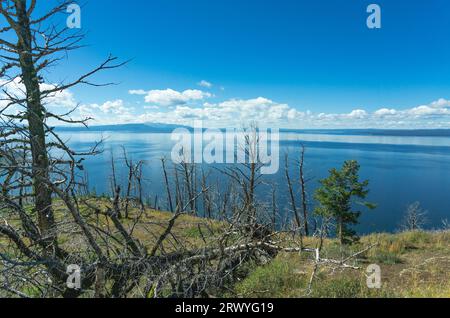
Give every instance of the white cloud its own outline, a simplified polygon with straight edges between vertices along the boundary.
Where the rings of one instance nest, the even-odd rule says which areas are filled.
[[[391,109],[383,108],[381,109],[376,111],[374,114],[376,117],[380,117],[382,118],[390,116],[394,116],[398,113],[395,109]]]
[[[161,108],[157,106],[156,106],[144,106],[144,109],[149,110],[156,110]]]
[[[450,110],[446,108],[434,108],[430,106],[423,105],[412,109],[406,112],[409,116],[410,115],[417,117],[440,116],[443,115],[450,115]]]
[[[450,101],[443,99],[438,100],[427,105],[401,110],[386,108],[382,108],[374,112],[369,112],[363,109],[356,109],[348,113],[315,113],[308,111],[303,112],[282,103],[278,103],[263,97],[251,99],[232,99],[217,103],[204,102],[202,106],[179,105],[166,112],[147,112],[139,117],[140,121],[192,124],[193,120],[203,120],[205,125],[218,127],[237,126],[253,121],[257,122],[262,125],[267,125],[291,128],[405,128],[434,127],[438,128],[447,125],[450,117]]]
[[[204,103],[202,107],[192,107],[185,105],[180,105],[170,112],[152,112],[142,115],[140,119],[143,121],[177,123],[191,124],[195,120],[203,120],[207,126],[214,127],[239,126],[253,122],[257,122],[263,125],[269,124],[272,125],[277,125],[301,119],[305,114],[291,108],[286,104],[280,104],[263,97],[259,97],[254,99],[231,99],[217,104],[209,103]]]
[[[433,102],[428,106],[435,108],[450,108],[450,100],[447,100],[442,98],[434,102]]]
[[[146,95],[148,92],[144,90],[140,89],[136,89],[138,90],[129,90],[129,94],[132,95]]]
[[[66,90],[62,91],[58,91],[49,95],[45,100],[45,104],[56,107],[62,107],[71,108],[76,107],[77,103],[72,92],[69,90]],[[50,90],[55,88],[55,86],[53,85],[45,84],[41,84],[41,90]]]
[[[125,108],[123,100],[118,99],[120,100],[108,101],[100,105],[99,104],[95,104],[85,105],[80,106],[81,109],[86,112],[93,112],[97,111],[104,114],[125,115],[131,114],[132,108],[126,107]]]
[[[181,93],[184,97],[188,99],[188,101],[193,100],[201,100],[205,98],[208,98],[212,96],[210,93],[206,93],[202,91],[198,90],[187,90],[182,93]]]
[[[348,113],[339,114],[333,113],[321,113],[317,115],[307,111],[307,118],[305,119],[315,122],[323,123],[334,124],[341,122],[360,122],[365,119],[366,119],[370,116],[368,112],[359,108]]]
[[[180,92],[176,91],[172,89],[168,89],[164,90],[153,90],[149,91],[145,97],[145,101],[152,104],[169,107],[170,106],[184,105],[192,101],[199,101],[212,96],[210,93],[204,92],[200,90],[195,90],[191,89]]]
[[[203,80],[199,82],[198,85],[205,88],[212,88],[213,86],[213,84],[205,80]]]
[[[4,79],[0,79],[0,110],[2,111],[1,115],[8,115],[17,114],[21,111],[23,111],[23,106],[16,104],[11,105],[5,109],[5,107],[9,105],[10,96],[17,99],[26,99],[25,86],[18,77],[11,81]],[[69,89],[61,91],[57,91],[47,95],[42,101],[43,105],[50,111],[56,113],[67,113],[67,109],[72,109],[76,107],[77,103],[72,92]],[[41,92],[52,90],[56,88],[56,84],[41,83],[40,86]]]
[[[43,100],[43,103],[48,107],[57,107],[72,108],[77,105],[73,94],[69,89],[61,91],[57,91],[47,95]],[[18,77],[11,81],[0,79],[0,86],[3,91],[12,96],[18,99],[25,99],[25,86]],[[52,90],[58,86],[55,84],[41,83],[40,86],[41,92]],[[0,98],[7,98],[6,93],[0,94]]]
[[[117,99],[119,100],[107,101],[102,104],[86,104],[82,105],[78,108],[78,112],[79,118],[92,118],[91,125],[125,123],[136,122],[136,118],[138,117],[135,113],[135,109],[132,107],[126,107],[123,100]]]
[[[100,106],[99,107],[100,110],[106,114],[123,114],[128,112],[129,110],[128,108],[124,107],[123,101],[121,100],[117,100],[113,101],[108,101],[103,104]]]
[[[354,110],[349,114],[347,116],[348,118],[353,119],[363,119],[367,118],[368,114],[365,110],[357,109],[358,110]]]

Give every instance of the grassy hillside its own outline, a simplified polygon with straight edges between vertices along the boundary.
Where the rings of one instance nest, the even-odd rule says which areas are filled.
[[[235,296],[246,297],[311,297],[330,298],[404,297],[450,297],[450,232],[410,232],[395,234],[374,234],[362,238],[360,246],[352,246],[353,251],[379,241],[379,246],[360,256],[355,265],[360,266],[361,270],[344,269],[335,270],[330,267],[324,267],[319,272],[310,294],[306,292],[313,266],[312,262],[307,260],[304,255],[281,254],[271,263],[263,267],[254,268],[246,279],[236,285],[234,289]],[[368,289],[366,271],[369,264],[377,264],[381,267],[382,275],[382,289]],[[337,256],[340,252],[336,241],[328,240],[323,252],[329,257]]]
[[[321,257],[340,260],[341,255],[352,255],[370,245],[378,243],[376,247],[358,256],[359,258],[348,263],[361,268],[357,270],[337,268],[328,265],[319,268],[310,293],[306,292],[314,265],[311,253],[281,253],[272,261],[264,266],[246,265],[242,268],[241,279],[225,293],[217,296],[258,298],[263,297],[413,297],[450,297],[450,231],[440,232],[408,232],[396,234],[373,234],[362,238],[360,243],[341,250],[339,244],[334,240],[326,240]],[[172,236],[164,243],[164,250],[171,251],[175,239],[188,249],[203,245],[207,241],[214,241],[213,232],[220,232],[225,225],[219,222],[185,215],[176,220]],[[131,218],[123,223],[144,245],[153,246],[171,218],[173,214],[147,209],[144,213],[139,224],[134,223],[133,218],[141,213],[134,207],[130,212]],[[68,235],[61,235],[60,243],[66,250],[76,252],[83,249],[84,238],[75,231],[75,227],[61,204],[56,201],[54,206],[59,226]],[[368,289],[366,282],[366,269],[371,264],[378,264],[382,271],[382,289]],[[92,224],[105,229],[112,226],[111,221],[102,215],[97,218],[85,216]],[[277,239],[287,246],[298,246],[297,239],[281,234]],[[99,207],[110,205],[109,199],[88,199],[92,203]],[[0,251],[8,252],[11,247],[4,238],[0,238]],[[316,239],[308,238],[304,244],[309,247],[315,247],[318,243]]]
[[[310,295],[305,294],[314,264],[309,254],[283,253],[270,263],[264,266],[247,267],[243,269],[245,277],[222,296],[229,297],[386,297],[450,297],[450,231],[442,232],[407,232],[395,234],[373,234],[362,238],[360,243],[341,251],[338,242],[327,239],[322,253],[324,257],[339,259],[341,253],[349,255],[375,243],[380,244],[361,256],[351,264],[361,268],[360,270],[346,269],[335,270],[329,267],[322,267],[319,271]],[[209,227],[220,228],[220,223],[189,216],[184,216],[176,222],[174,233],[194,246],[208,230],[201,231],[204,225]],[[367,289],[366,279],[366,269],[371,264],[378,264],[382,271],[382,288],[378,290]],[[170,213],[152,211],[146,216],[161,228],[171,217]],[[145,242],[152,243],[153,239],[137,229],[136,235]],[[313,239],[307,239],[305,244],[312,247],[316,246],[317,242]],[[288,237],[283,237],[284,245],[296,244]]]

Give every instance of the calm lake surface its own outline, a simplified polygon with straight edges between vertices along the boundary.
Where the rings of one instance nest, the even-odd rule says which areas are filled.
[[[441,228],[443,219],[450,219],[450,137],[422,137],[318,134],[282,133],[280,145],[280,172],[272,176],[266,176],[266,180],[277,184],[280,198],[278,204],[281,211],[290,207],[287,198],[287,188],[284,175],[284,153],[288,153],[293,160],[299,157],[301,142],[307,146],[306,167],[307,176],[314,179],[308,184],[311,198],[319,180],[326,177],[329,169],[341,166],[345,160],[358,160],[361,165],[361,178],[370,180],[370,195],[368,200],[378,205],[377,209],[364,212],[357,230],[361,233],[388,231],[393,232],[399,229],[406,208],[409,204],[419,201],[424,209],[428,210],[428,229]],[[104,152],[98,156],[86,159],[85,165],[89,178],[89,186],[99,194],[110,192],[111,148],[115,155],[116,166],[121,180],[125,181],[126,169],[121,161],[123,157],[121,147],[125,147],[131,158],[136,161],[146,160],[144,176],[146,196],[154,198],[157,194],[161,201],[160,205],[164,207],[165,198],[160,159],[164,157],[170,158],[170,154],[175,142],[171,141],[170,134],[158,133],[94,132],[90,133],[80,132],[64,132],[60,134],[76,150],[86,150],[96,141],[106,138],[103,144]],[[259,192],[260,198],[268,197],[269,187],[260,187]],[[292,177],[297,178],[297,169],[292,168]]]

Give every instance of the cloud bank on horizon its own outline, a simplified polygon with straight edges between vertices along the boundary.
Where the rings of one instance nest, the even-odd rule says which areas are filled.
[[[192,89],[178,91],[169,88],[152,90],[136,89],[129,90],[127,95],[136,95],[142,97],[142,102],[134,103],[121,99],[106,101],[102,103],[79,104],[71,91],[58,92],[47,97],[44,102],[52,112],[67,113],[68,109],[76,108],[72,115],[74,119],[92,118],[91,125],[135,123],[157,123],[191,125],[196,121],[202,121],[205,127],[239,127],[254,121],[262,126],[267,126],[281,128],[361,128],[404,129],[419,128],[450,128],[450,100],[441,98],[424,105],[412,106],[406,109],[400,109],[389,107],[381,107],[377,110],[370,112],[361,107],[348,113],[334,113],[314,112],[310,110],[300,110],[285,103],[275,101],[265,97],[258,97],[250,99],[231,99],[212,101],[215,97],[211,92],[206,91],[212,84],[206,81],[202,81],[197,84],[206,90]],[[23,93],[22,85],[17,79],[9,83],[0,80],[0,85],[4,86],[4,93],[0,93],[0,105],[3,109],[7,103],[1,99],[6,97],[5,93],[20,97]],[[21,111],[19,106],[11,106],[6,113],[17,113]],[[40,84],[43,89],[54,88],[52,84]]]

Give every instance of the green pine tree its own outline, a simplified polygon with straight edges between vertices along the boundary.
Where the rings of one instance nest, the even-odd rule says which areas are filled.
[[[354,211],[353,207],[358,204],[366,207],[370,209],[374,209],[376,205],[366,202],[362,202],[357,200],[364,200],[367,196],[369,192],[367,188],[369,184],[368,180],[359,182],[359,174],[360,166],[357,161],[346,161],[341,170],[334,169],[330,170],[330,176],[320,181],[321,187],[316,191],[315,198],[319,204],[315,211],[315,214],[324,217],[332,218],[335,221],[337,229],[337,236],[341,244],[351,244],[359,239],[355,232],[350,226],[358,224],[361,211]]]

